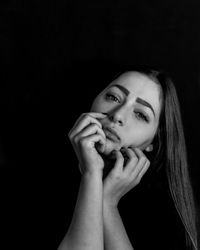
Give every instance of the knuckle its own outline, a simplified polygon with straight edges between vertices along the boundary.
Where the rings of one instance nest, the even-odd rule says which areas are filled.
[[[82,146],[86,147],[87,145],[87,140],[85,138],[81,138],[79,141],[80,146]]]
[[[131,162],[137,162],[138,160],[138,159],[134,154],[131,158]]]
[[[71,134],[68,133],[67,136],[69,140],[72,140],[72,138]]]
[[[141,177],[139,177],[135,180],[135,184],[138,185],[140,183],[141,179]]]
[[[88,113],[82,113],[81,118],[84,119],[88,119],[89,117]]]
[[[120,180],[121,178],[121,176],[119,172],[115,172],[114,171],[113,176],[116,180]]]
[[[146,162],[147,159],[145,155],[142,155],[140,159],[142,162]]]
[[[132,150],[128,148],[127,151],[127,153],[129,157],[130,158],[134,157],[134,154]]]
[[[84,116],[88,118],[93,118],[89,112],[85,112],[87,113],[84,113]]]
[[[150,166],[150,162],[147,158],[147,164],[146,162],[147,166]]]
[[[96,126],[100,127],[101,128],[102,128],[102,124],[89,113],[84,113],[83,115],[84,119],[93,121],[94,122],[90,122]]]
[[[76,122],[80,122],[83,118],[84,120],[85,114],[86,113],[82,113],[76,121]]]
[[[66,131],[64,135],[70,139],[72,138],[72,131],[71,130],[67,133]]]
[[[79,140],[79,136],[75,136],[73,139],[73,143],[77,144]]]
[[[99,130],[99,126],[97,124],[93,123],[90,125],[92,129],[94,129]]]
[[[71,135],[67,137],[69,138],[67,139],[69,139],[72,143],[74,139],[72,135]]]

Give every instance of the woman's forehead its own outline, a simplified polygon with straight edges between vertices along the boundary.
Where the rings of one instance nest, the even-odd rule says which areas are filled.
[[[144,88],[147,85],[152,84],[150,85],[155,85],[156,83],[146,75],[142,73],[134,71],[130,71],[122,74],[109,84],[108,86],[110,86],[116,83],[118,83],[123,86],[129,86],[131,89],[132,87],[135,88],[137,86],[141,86],[141,84]]]
[[[107,88],[109,88],[112,86],[119,85],[127,89],[130,94],[141,94],[145,96],[154,95],[155,98],[159,96],[160,92],[160,86],[149,77],[141,73],[137,72],[127,72],[121,75],[109,84]]]

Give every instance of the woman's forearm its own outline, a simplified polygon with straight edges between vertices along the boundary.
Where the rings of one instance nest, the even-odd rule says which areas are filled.
[[[131,244],[127,234],[121,218],[117,207],[109,204],[104,201],[103,208],[103,213],[104,233],[104,238],[105,250],[133,250],[133,248]]]
[[[101,174],[83,174],[80,185],[79,192],[71,224],[67,233],[61,244],[58,249],[59,250],[103,250],[104,246],[103,239],[103,215],[102,192],[102,178]]]

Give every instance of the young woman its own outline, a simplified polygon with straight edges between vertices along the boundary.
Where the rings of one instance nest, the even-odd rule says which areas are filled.
[[[188,169],[184,137],[178,99],[175,88],[170,78],[163,72],[143,67],[137,67],[120,72],[111,82],[95,99],[89,113],[82,114],[71,130],[68,135],[79,160],[79,168],[82,175],[78,197],[70,227],[59,247],[59,250],[98,250],[169,249],[197,249],[197,236],[194,204]],[[127,203],[119,214],[119,200],[129,192]],[[124,214],[123,221],[120,213]]]

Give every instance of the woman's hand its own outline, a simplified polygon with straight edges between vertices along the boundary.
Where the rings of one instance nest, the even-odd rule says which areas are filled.
[[[79,162],[79,167],[82,174],[87,172],[92,173],[96,171],[102,171],[104,166],[104,162],[103,160],[97,151],[95,145],[98,146],[98,150],[103,152],[106,142],[106,138],[104,132],[103,132],[101,123],[96,119],[102,119],[106,116],[101,113],[94,113],[85,113],[80,116],[73,127],[70,131],[68,135],[69,138],[77,155]]]
[[[108,202],[111,206],[117,206],[120,199],[123,196],[138,184],[150,165],[150,162],[141,150],[137,148],[127,148],[125,149],[121,149],[122,153],[119,151],[114,151],[115,157],[116,157],[116,161],[114,166],[104,181],[104,202]],[[125,164],[125,160],[123,154],[127,154],[128,159]]]

